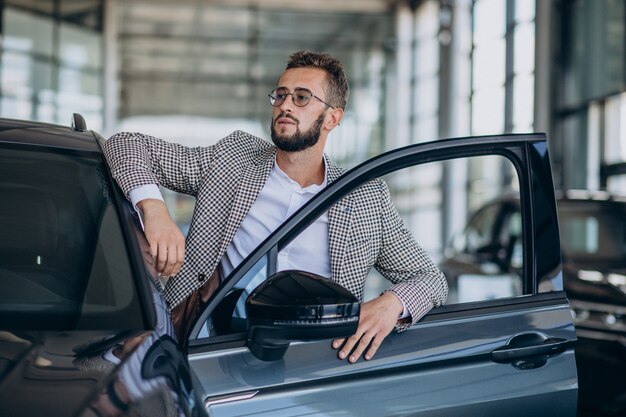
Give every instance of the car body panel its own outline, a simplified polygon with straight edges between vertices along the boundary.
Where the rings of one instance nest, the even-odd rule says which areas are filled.
[[[0,142],[6,145],[11,143],[28,145],[43,146],[68,150],[76,150],[100,153],[100,149],[97,143],[93,139],[94,134],[90,131],[82,132],[76,131],[70,128],[51,124],[19,120],[6,119],[2,119],[0,130]]]
[[[177,346],[174,340],[156,331],[120,334],[85,330],[57,332],[16,332],[0,331],[0,416],[93,416],[93,409],[123,411],[134,410],[132,415],[149,416],[148,412],[158,411],[160,406],[175,411],[177,402],[188,401],[193,392],[190,386],[181,388],[179,393],[172,389],[172,384],[164,377],[142,377],[142,369],[149,365],[147,361],[150,357],[146,353],[165,344]],[[122,409],[111,408],[111,387],[123,387],[131,393],[131,397],[123,399],[126,406]],[[128,350],[122,362],[115,362],[111,352],[118,347],[130,342],[140,342],[132,350]],[[177,361],[187,363],[181,349]],[[190,408],[187,403],[184,407],[191,416]],[[110,415],[127,415],[123,413]],[[174,364],[174,356],[170,360]]]
[[[101,340],[115,336],[113,334],[98,332],[52,332],[19,334],[3,331],[0,335],[0,355],[2,366],[0,374],[0,404],[2,404],[0,415],[6,416],[29,415],[73,416],[78,414],[94,393],[109,376],[110,367],[94,368],[89,372],[84,372],[74,360],[76,356],[75,347],[85,346],[93,340]]]
[[[317,415],[384,416],[408,415],[467,415],[463,406],[483,404],[480,415],[519,415],[575,415],[577,393],[577,376],[572,350],[549,359],[549,370],[519,370],[512,365],[492,362],[491,351],[508,343],[505,336],[495,337],[504,326],[510,334],[522,334],[528,331],[528,319],[538,323],[534,331],[557,337],[569,338],[574,331],[567,303],[563,298],[560,306],[543,306],[539,303],[530,303],[522,309],[502,311],[495,307],[473,317],[452,313],[431,315],[426,322],[420,323],[403,333],[390,335],[373,360],[354,364],[338,360],[329,340],[293,343],[282,360],[271,362],[259,361],[243,346],[217,352],[199,353],[190,355],[190,364],[200,381],[204,391],[212,394],[208,401],[222,400],[221,404],[210,406],[214,416],[252,415],[283,416]],[[555,408],[547,414],[545,402],[521,404],[536,396],[550,397]],[[254,397],[226,402],[225,397],[258,390]]]

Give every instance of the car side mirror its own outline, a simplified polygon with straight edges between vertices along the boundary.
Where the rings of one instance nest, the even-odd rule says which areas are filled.
[[[308,272],[289,270],[276,273],[256,288],[246,300],[246,309],[248,320],[247,345],[254,356],[261,360],[268,361],[279,360],[284,354],[292,340],[315,340],[350,336],[355,333],[358,325],[360,309],[360,302],[352,293],[333,281]]]

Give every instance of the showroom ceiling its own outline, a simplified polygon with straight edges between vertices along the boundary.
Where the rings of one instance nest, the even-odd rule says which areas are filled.
[[[360,81],[353,66],[355,54],[392,46],[393,18],[397,0],[290,0],[231,0],[227,1],[195,0],[171,1],[135,0],[116,3],[120,75],[120,118],[139,115],[182,114],[215,117],[242,117],[262,120],[268,116],[267,96],[283,69],[290,53],[302,49],[328,52],[343,60],[353,86]]]

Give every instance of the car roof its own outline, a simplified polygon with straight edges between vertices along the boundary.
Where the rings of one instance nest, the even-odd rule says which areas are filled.
[[[30,145],[84,151],[96,152],[100,153],[101,151],[93,132],[89,131],[81,131],[75,130],[68,126],[63,126],[39,122],[11,119],[0,118],[0,144],[15,144]]]

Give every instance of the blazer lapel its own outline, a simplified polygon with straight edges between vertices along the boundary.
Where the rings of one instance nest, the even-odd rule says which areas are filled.
[[[329,235],[329,251],[331,266],[332,279],[341,285],[341,269],[343,261],[343,257],[347,246],[351,228],[352,220],[353,198],[349,195],[339,201],[330,208],[328,213]],[[342,174],[342,170],[326,158],[328,169],[328,182],[330,183],[336,180]]]
[[[239,227],[264,186],[267,178],[273,166],[275,158],[275,148],[273,147],[265,151],[260,156],[245,167],[240,180],[234,201],[231,207],[226,228],[222,237],[219,253],[219,259],[224,254],[228,245],[232,240]]]

